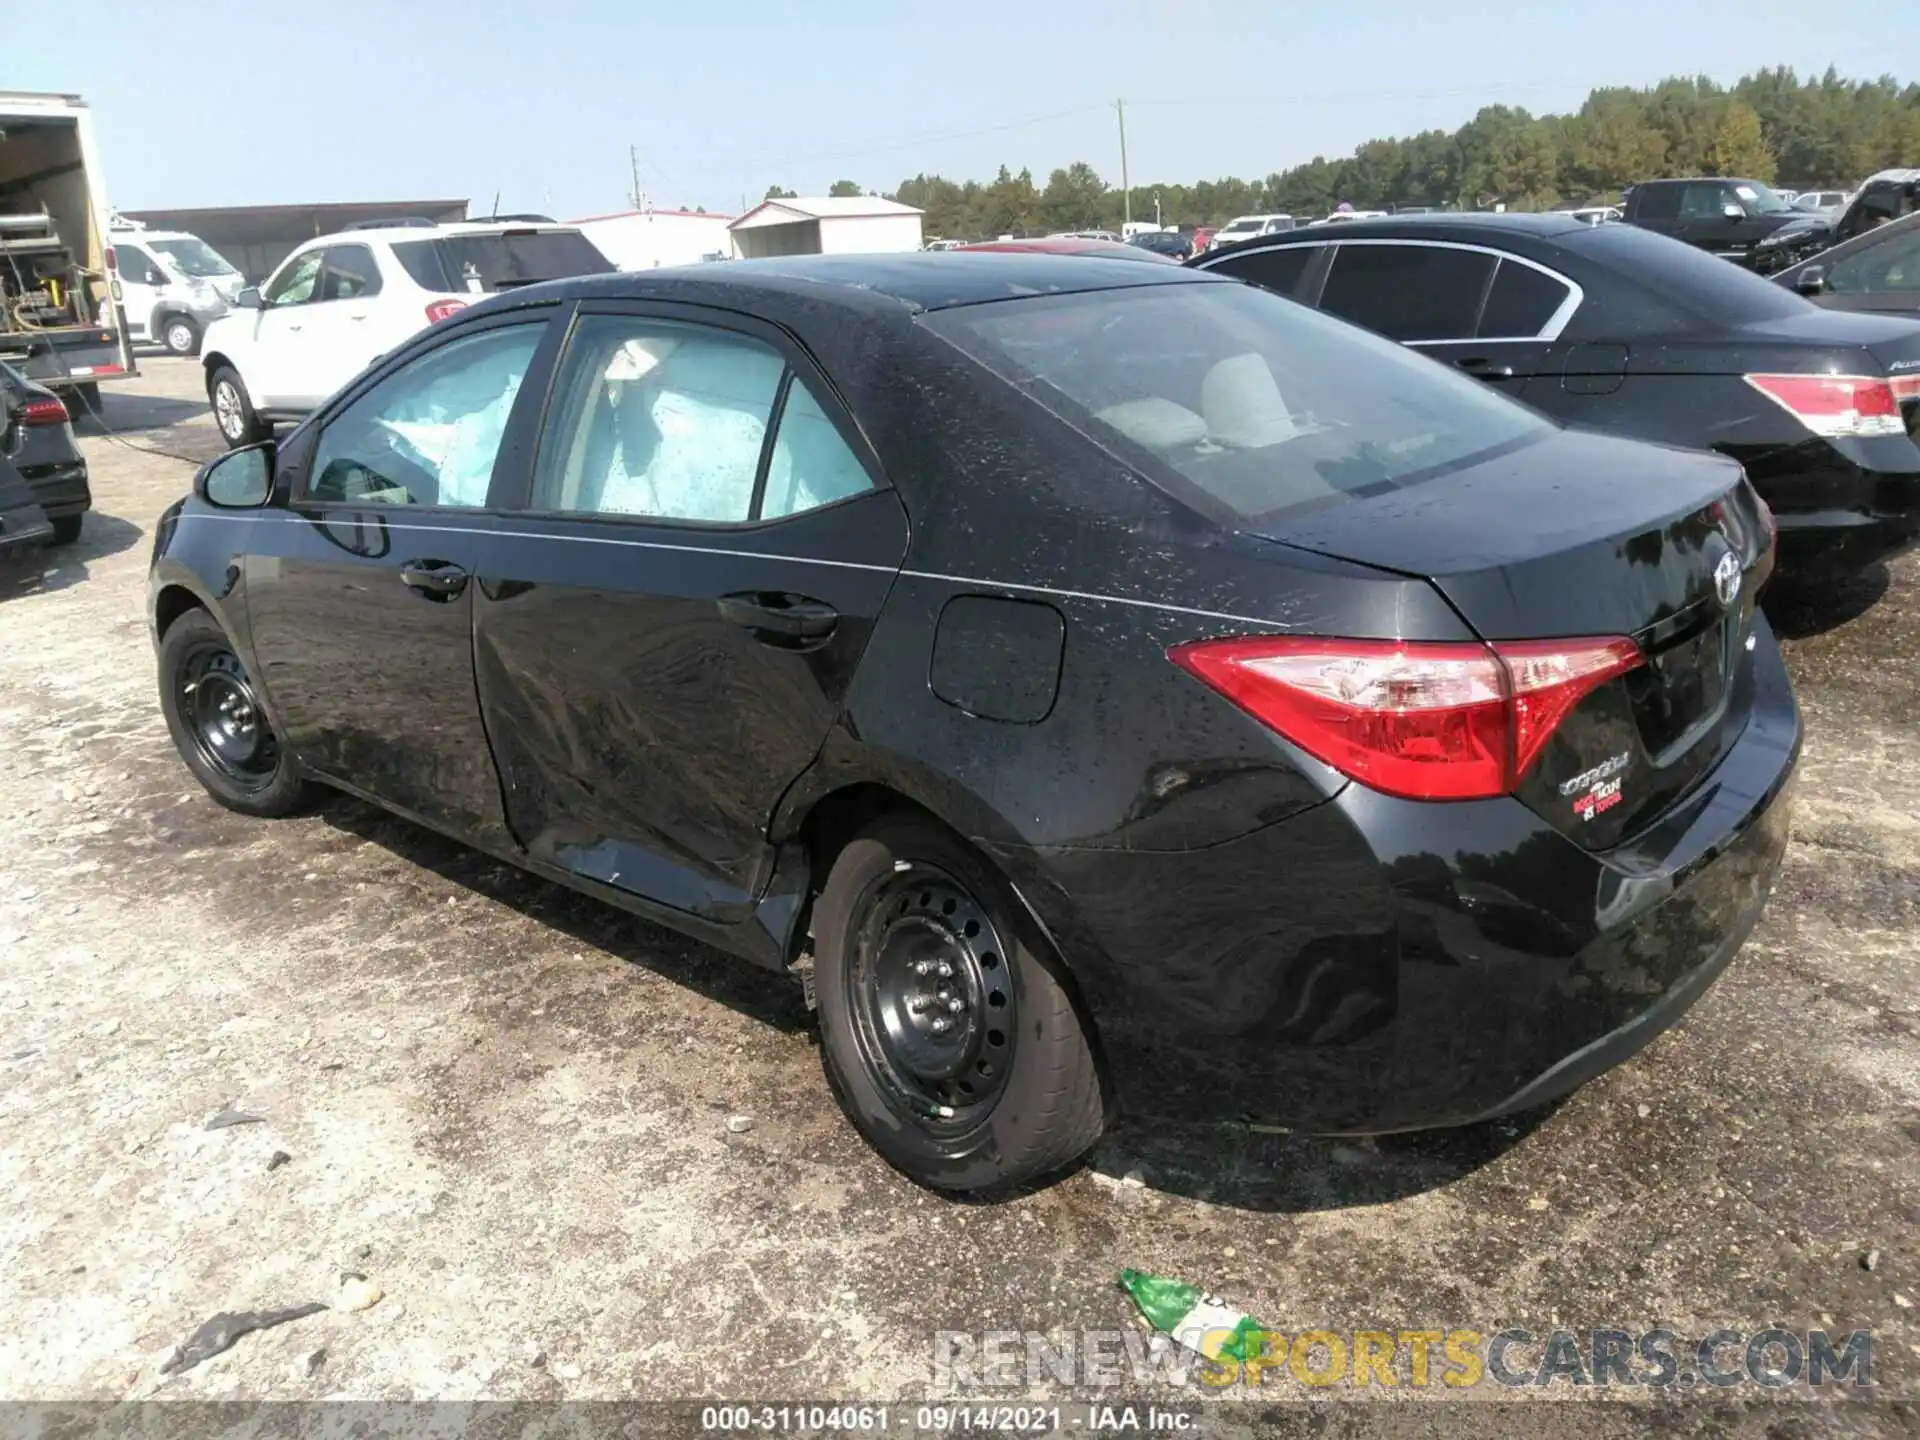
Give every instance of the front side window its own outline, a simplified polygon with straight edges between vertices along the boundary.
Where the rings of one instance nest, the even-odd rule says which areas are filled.
[[[1381,493],[1445,473],[1488,453],[1553,433],[1553,427],[1533,412],[1429,359],[1256,287],[1196,281],[1005,301],[936,311],[922,321],[1052,412],[1178,492],[1182,482],[1245,520]]]
[[[1345,244],[1338,248],[1320,299],[1321,308],[1401,342],[1468,339],[1474,335],[1475,319],[1496,258],[1482,252],[1434,246]]]
[[[476,507],[486,504],[494,463],[516,396],[544,331],[544,324],[520,324],[463,336],[419,356],[381,381],[325,425],[312,463],[307,498],[319,502]]]
[[[1833,262],[1828,271],[1827,286],[1832,292],[1844,294],[1912,293],[1920,290],[1920,225],[1911,225],[1904,232]]]
[[[147,253],[136,247],[122,244],[113,246],[117,270],[123,282],[146,284],[164,283],[164,279]]]
[[[330,246],[325,252],[324,274],[320,298],[328,301],[372,297],[381,291],[381,279],[376,260],[369,248],[361,245]]]
[[[303,305],[315,297],[322,271],[323,251],[316,249],[304,253],[289,261],[274,275],[262,297],[264,304],[271,306]]]
[[[1681,207],[1681,217],[1691,219],[1723,219],[1723,207],[1735,201],[1730,187],[1714,182],[1702,183],[1691,183],[1685,186]]]

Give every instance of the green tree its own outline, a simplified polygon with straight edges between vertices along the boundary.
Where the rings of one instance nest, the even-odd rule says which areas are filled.
[[[842,179],[834,181],[827,192],[830,197],[857,197],[863,194],[861,186],[855,181]]]
[[[1736,100],[1724,105],[1707,147],[1707,172],[1720,176],[1739,177],[1768,181],[1774,178],[1776,161],[1764,142],[1760,117],[1751,106]]]
[[[795,191],[783,188],[777,185],[770,185],[767,190],[764,199],[771,200],[797,198]]]
[[[1105,182],[1090,165],[1082,161],[1077,161],[1066,167],[1052,171],[1040,199],[1041,222],[1052,231],[1090,228],[1100,224],[1108,188]]]

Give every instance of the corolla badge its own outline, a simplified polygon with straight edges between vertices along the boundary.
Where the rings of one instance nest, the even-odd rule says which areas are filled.
[[[1721,556],[1713,569],[1713,581],[1716,595],[1723,608],[1731,607],[1739,595],[1743,574],[1743,568],[1737,555],[1730,551]]]

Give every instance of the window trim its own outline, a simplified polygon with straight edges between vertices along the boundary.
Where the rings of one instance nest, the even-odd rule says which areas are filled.
[[[1436,345],[1556,343],[1585,300],[1585,290],[1572,278],[1546,264],[1510,250],[1483,243],[1410,237],[1342,237],[1264,247],[1262,251],[1242,250],[1235,253],[1245,255],[1283,249],[1327,251],[1349,246],[1391,246],[1459,250],[1487,255],[1533,269],[1566,287],[1567,296],[1538,333],[1526,336],[1474,336],[1394,342],[1413,348]],[[1325,314],[1321,301],[1328,265],[1324,265],[1311,295],[1297,292],[1286,296]],[[1477,327],[1489,291],[1483,290],[1475,321]],[[1302,282],[1312,273],[1313,260],[1309,260]],[[1337,256],[1326,258],[1337,264]],[[1497,280],[1497,265],[1492,278]],[[1214,268],[1203,264],[1202,270]]]
[[[714,306],[672,300],[598,300],[578,303],[557,346],[530,445],[524,488],[499,513],[545,521],[662,528],[712,534],[748,533],[825,513],[895,488],[848,402],[804,345],[786,329],[763,318]],[[587,318],[604,316],[698,326],[730,332],[769,346],[784,364],[757,467],[751,509],[759,508],[788,393],[795,379],[806,387],[870,481],[869,488],[796,513],[735,521],[538,508],[531,505],[541,452],[560,397],[559,381],[579,323]]]
[[[500,467],[528,407],[537,404],[544,410],[554,359],[556,303],[548,300],[538,305],[491,314],[439,334],[431,327],[388,357],[389,361],[334,398],[333,402],[301,423],[280,449],[290,452],[295,435],[307,442],[287,492],[286,509],[330,513],[348,510],[385,515],[395,511],[411,515],[500,516],[512,512],[512,507],[493,504]],[[467,338],[518,326],[538,326],[542,330],[503,431],[486,504],[480,506],[371,504],[363,500],[314,499],[310,494],[311,468],[327,429],[362,398],[415,362]]]

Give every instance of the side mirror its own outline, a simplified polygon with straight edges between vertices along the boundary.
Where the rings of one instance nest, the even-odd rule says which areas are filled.
[[[1825,265],[1810,265],[1804,269],[1795,277],[1794,286],[1797,292],[1804,296],[1814,296],[1824,293],[1827,288],[1827,273]]]
[[[253,509],[265,505],[272,493],[275,465],[275,445],[271,440],[232,451],[209,463],[197,473],[194,483],[194,494],[211,506],[226,509]]]
[[[263,309],[263,303],[260,290],[255,286],[248,286],[239,291],[235,298],[234,303],[237,308],[252,309]]]
[[[1727,202],[1723,204],[1721,213],[1725,219],[1735,220],[1746,218],[1746,212],[1742,206],[1734,202]]]

